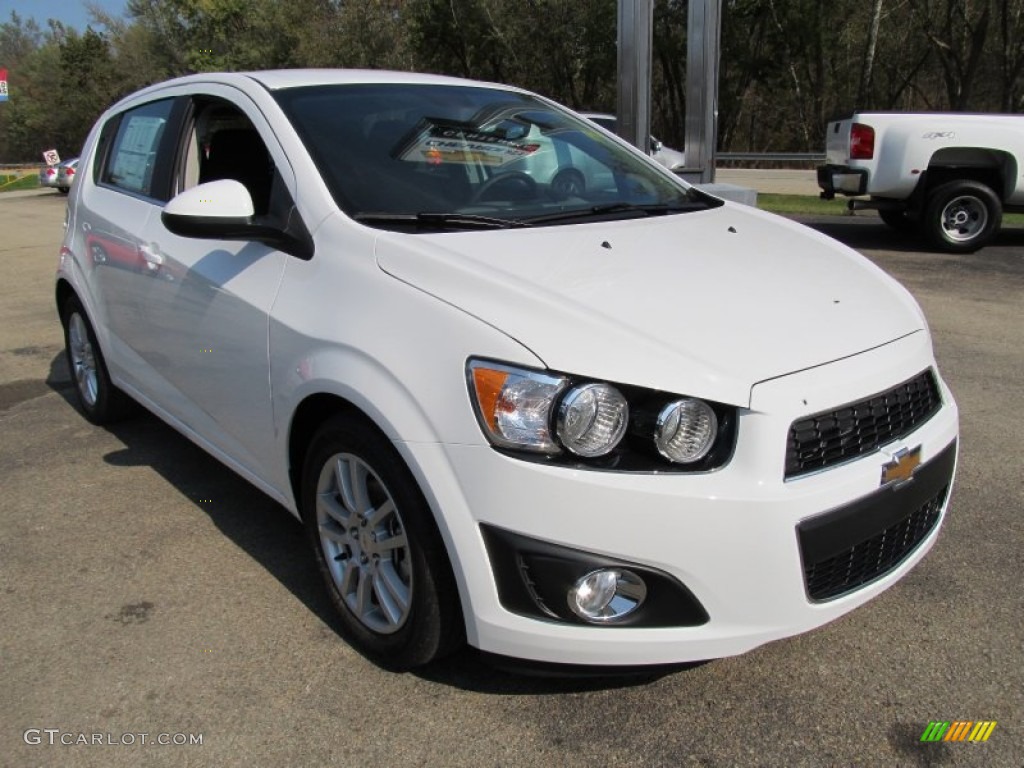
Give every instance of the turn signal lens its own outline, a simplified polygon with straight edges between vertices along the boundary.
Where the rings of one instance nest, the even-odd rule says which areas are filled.
[[[558,413],[557,434],[563,445],[574,454],[587,458],[605,455],[616,447],[624,435],[628,421],[629,408],[625,399],[619,391],[610,385],[601,383],[592,383],[572,388],[562,400]]]
[[[658,417],[655,434],[655,443],[658,450],[665,458],[677,463],[691,463],[702,459],[711,450],[718,428],[717,417],[709,405],[701,400],[685,398],[670,403],[663,408]]]
[[[482,427],[492,442],[499,446],[554,454],[560,450],[550,434],[551,415],[557,396],[568,383],[565,377],[554,376],[535,371],[481,361],[470,361],[468,371],[475,410]]]

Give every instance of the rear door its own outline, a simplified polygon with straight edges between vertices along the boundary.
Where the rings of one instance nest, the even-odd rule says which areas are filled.
[[[146,353],[152,333],[143,296],[155,274],[142,249],[146,227],[170,196],[168,158],[174,147],[175,123],[181,119],[181,102],[173,98],[164,98],[133,107],[110,119],[102,128],[89,181],[82,185],[75,223],[74,242],[89,291],[87,303],[97,330],[103,337],[103,348],[114,378],[147,397],[160,385],[153,371],[153,361]]]

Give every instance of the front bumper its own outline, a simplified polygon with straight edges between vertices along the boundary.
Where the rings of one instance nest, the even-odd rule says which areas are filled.
[[[736,452],[726,468],[698,475],[632,474],[572,469],[520,461],[483,446],[408,444],[421,478],[430,478],[427,496],[440,511],[463,597],[469,642],[485,652],[531,660],[582,665],[668,664],[728,656],[823,625],[871,599],[905,575],[933,545],[947,508],[949,477],[935,519],[915,545],[888,570],[851,591],[820,600],[809,597],[804,559],[808,551],[836,555],[834,543],[802,545],[800,532],[828,513],[839,514],[880,491],[880,469],[899,452],[920,447],[921,473],[948,450],[946,475],[953,473],[958,411],[947,388],[939,382],[943,405],[936,414],[900,440],[838,467],[784,481],[786,435],[795,418],[853,401],[907,379],[934,364],[926,333],[918,333],[856,357],[757,385],[752,392],[750,408],[741,412]],[[708,621],[687,626],[595,626],[527,616],[503,604],[485,541],[484,525],[556,546],[632,564],[664,575],[684,586],[707,614]],[[882,514],[879,525],[868,525],[870,537],[884,534],[900,521]],[[915,478],[901,494],[924,485]]]
[[[868,171],[864,169],[857,169],[846,166],[828,164],[817,167],[817,177],[818,185],[822,191],[820,196],[824,199],[833,199],[836,194],[855,196],[867,194]]]

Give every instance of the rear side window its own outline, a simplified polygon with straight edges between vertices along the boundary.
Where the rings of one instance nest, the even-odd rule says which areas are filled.
[[[154,187],[154,176],[161,163],[159,152],[164,134],[174,103],[174,99],[164,99],[127,111],[122,116],[101,177],[102,182],[129,192],[149,197],[162,197]]]

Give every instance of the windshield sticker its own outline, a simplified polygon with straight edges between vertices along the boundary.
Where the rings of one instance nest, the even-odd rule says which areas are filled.
[[[412,162],[425,162],[432,165],[447,163],[481,165],[493,167],[501,166],[536,153],[542,145],[536,142],[508,139],[497,133],[461,126],[439,124],[430,122],[418,129],[414,135],[396,154],[397,159]]]

